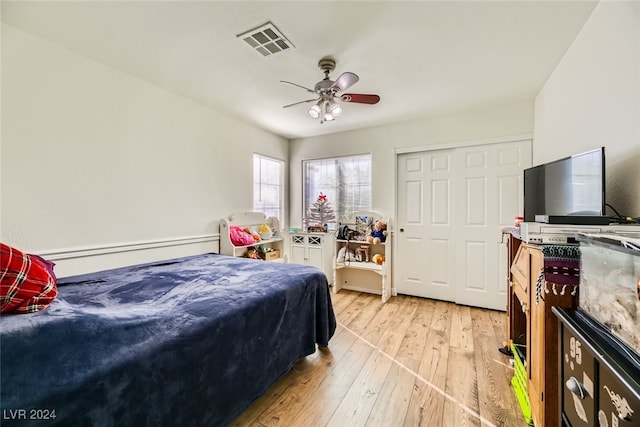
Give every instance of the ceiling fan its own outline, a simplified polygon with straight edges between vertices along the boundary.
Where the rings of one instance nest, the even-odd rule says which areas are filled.
[[[282,108],[287,108],[303,103],[316,102],[308,111],[311,118],[316,119],[320,118],[320,123],[333,120],[342,113],[342,107],[335,99],[337,96],[342,102],[369,104],[377,104],[380,100],[380,96],[372,94],[362,94],[344,93],[340,95],[338,93],[345,90],[360,80],[356,74],[349,72],[343,72],[335,81],[329,80],[329,73],[335,69],[336,63],[334,59],[330,57],[325,57],[319,61],[318,66],[325,75],[325,78],[317,83],[312,89],[290,82],[281,80],[281,82],[305,89],[307,92],[317,94],[314,98],[286,105]]]

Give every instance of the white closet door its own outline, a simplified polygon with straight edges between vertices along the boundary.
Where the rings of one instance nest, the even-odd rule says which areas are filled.
[[[512,226],[516,215],[522,212],[523,189],[523,169],[531,166],[531,146],[529,140],[515,143],[493,144],[485,146],[461,148],[456,150],[456,213],[455,217],[456,229],[456,303],[505,311],[507,299],[504,270],[501,266],[501,229],[506,226]]]
[[[454,266],[455,247],[453,242],[454,230],[452,211],[454,184],[454,150],[439,150],[399,155],[398,160],[398,219],[397,248],[395,260],[396,286],[399,293],[449,301],[455,301]]]
[[[531,141],[521,141],[401,154],[397,157],[398,211],[397,255],[395,259],[397,289],[399,293],[455,302],[467,305],[504,310],[506,305],[506,291],[501,269],[500,228],[513,224],[514,217],[522,210],[522,170],[531,165]]]

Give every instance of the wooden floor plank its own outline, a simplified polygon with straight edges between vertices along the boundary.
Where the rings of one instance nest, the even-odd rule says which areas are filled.
[[[374,350],[360,372],[358,376],[343,398],[340,404],[327,425],[333,427],[341,427],[348,426],[353,427],[360,426],[364,426],[375,403],[380,390],[385,379],[392,365],[392,360],[382,353]]]
[[[357,292],[343,292],[333,293],[332,291],[331,296],[334,313],[338,316],[342,314],[342,311],[357,299],[361,297],[362,294]]]
[[[456,427],[477,426],[481,426],[478,404],[478,388],[476,378],[476,371],[475,367],[474,354],[468,350],[457,348],[450,348],[449,355],[449,362],[447,374],[447,382],[446,389],[447,399],[445,400],[444,411],[446,415],[441,424],[444,427]]]
[[[414,361],[413,366],[408,366],[397,363],[393,364],[383,384],[376,401],[370,413],[365,425],[370,427],[391,426],[400,426],[404,421],[412,394],[415,377],[414,373],[418,367],[418,362]]]
[[[394,299],[385,304],[381,304],[374,317],[370,319],[363,317],[357,322],[352,323],[350,327],[361,336],[361,338],[375,345],[380,341],[384,333],[395,328],[397,324],[403,315],[399,313],[404,305],[407,303],[407,299]]]
[[[413,390],[407,411],[404,426],[421,426],[428,427],[441,425],[444,415],[445,390],[447,374],[449,346],[449,334],[451,322],[451,305],[443,302],[435,302],[424,349],[420,362],[417,376],[414,382]]]
[[[483,417],[490,420],[494,425],[507,427],[514,426],[527,426],[521,413],[520,408],[515,400],[502,398],[513,393],[510,382],[513,375],[513,370],[510,364],[510,359],[499,352],[498,348],[502,346],[503,338],[506,325],[506,317],[505,313],[488,310],[475,310],[472,314],[474,329],[475,347],[482,350],[476,352],[476,365],[478,369],[478,378],[479,388],[484,391],[481,395],[481,413]]]
[[[501,348],[504,345],[506,336],[507,318],[506,313],[497,311],[490,311],[490,315],[494,328],[496,341]],[[514,396],[514,391],[510,382],[514,374],[513,362],[513,358],[502,355],[497,359],[504,364],[504,372],[506,379],[506,387],[505,392],[499,394],[502,396]],[[512,425],[521,426],[525,426],[529,425],[524,420],[521,407],[520,406],[516,399],[504,399],[505,405],[509,407],[509,414],[516,420]]]
[[[349,390],[365,364],[374,352],[373,347],[361,340],[356,339],[353,345],[339,364],[338,368],[331,371],[305,405],[291,421],[291,426],[326,426],[331,418]]]
[[[375,404],[365,425],[376,426],[398,425],[398,419],[404,419],[411,397],[413,384],[418,366],[418,360],[414,361],[413,366],[402,364],[398,357],[398,353],[409,339],[407,335],[418,308],[417,301],[413,298],[406,298],[394,318],[388,323],[389,327],[387,333],[381,341],[380,349],[393,359],[393,364],[382,386]]]
[[[449,398],[445,400],[445,413],[448,415],[443,425],[455,427],[474,426],[480,426],[477,376],[474,353],[473,327],[471,317],[471,309],[467,306],[453,306],[453,312],[451,326],[449,353],[449,360],[446,386],[445,390]]]
[[[414,297],[409,297],[410,303],[416,306],[414,314],[398,354],[398,358],[402,363],[409,364],[413,361],[419,362],[424,352],[424,349],[427,344],[427,336],[429,332],[431,323],[433,316],[435,305],[435,301]]]
[[[406,296],[393,297],[387,304],[381,304],[379,296],[346,290],[331,295],[339,326],[327,349],[315,353],[299,362],[234,422],[233,426],[273,427],[280,426],[303,427],[311,426],[434,427],[449,426],[526,427],[525,423],[509,382],[513,373],[508,358],[496,351],[505,337],[506,313],[455,305],[451,303]]]
[[[290,422],[316,392],[323,380],[338,364],[355,342],[356,338],[339,326],[337,335],[332,341],[330,349],[323,349],[317,352],[320,356],[317,360],[313,370],[305,370],[293,377],[283,394],[267,409],[257,418],[257,422],[271,426],[290,426]]]
[[[404,304],[407,300],[397,300],[390,304],[385,304],[377,309],[375,314],[378,319],[371,319],[367,325],[359,322],[355,323],[354,333],[361,329],[362,335],[368,336],[370,340],[362,339],[376,346],[375,350],[343,399],[340,405],[329,422],[328,426],[365,426],[368,419],[375,405],[381,389],[394,362],[393,358],[400,347],[406,330],[410,324],[413,312],[407,310],[408,304]],[[386,322],[389,326],[383,330],[379,330],[377,326]]]
[[[378,296],[369,294],[365,294],[361,297],[365,304],[361,304],[361,299],[350,305],[347,310],[349,315],[343,320],[341,318],[341,323],[349,328],[354,334],[362,335],[365,330],[372,322],[380,310],[391,311],[390,307],[385,308],[386,304],[382,304]],[[396,306],[402,303],[401,301],[396,301],[394,305]]]
[[[336,316],[341,324],[352,329],[360,329],[353,326],[361,324],[365,326],[367,322],[371,320],[376,313],[380,308],[380,301],[379,297],[370,294],[360,293],[357,298],[350,303],[338,314]],[[349,291],[340,291],[344,293]],[[361,329],[357,332],[360,333]]]

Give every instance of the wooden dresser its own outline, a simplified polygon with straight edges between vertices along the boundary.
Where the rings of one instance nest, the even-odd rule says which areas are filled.
[[[514,234],[505,234],[507,241],[507,278],[509,287],[508,306],[508,330],[507,343],[510,347],[512,343],[526,347],[525,358],[527,391],[534,425],[538,426],[554,427],[559,426],[558,357],[558,319],[552,312],[552,306],[575,309],[578,301],[577,287],[557,284],[545,279],[545,258],[543,245],[528,244],[523,242]]]

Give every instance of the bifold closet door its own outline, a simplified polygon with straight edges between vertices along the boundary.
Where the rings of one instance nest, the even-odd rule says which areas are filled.
[[[449,301],[467,305],[502,310],[506,308],[506,290],[501,263],[501,227],[512,225],[515,216],[522,211],[522,171],[531,165],[531,140],[519,141],[399,154],[397,158],[397,192],[398,202],[395,267],[395,281],[398,293]]]

